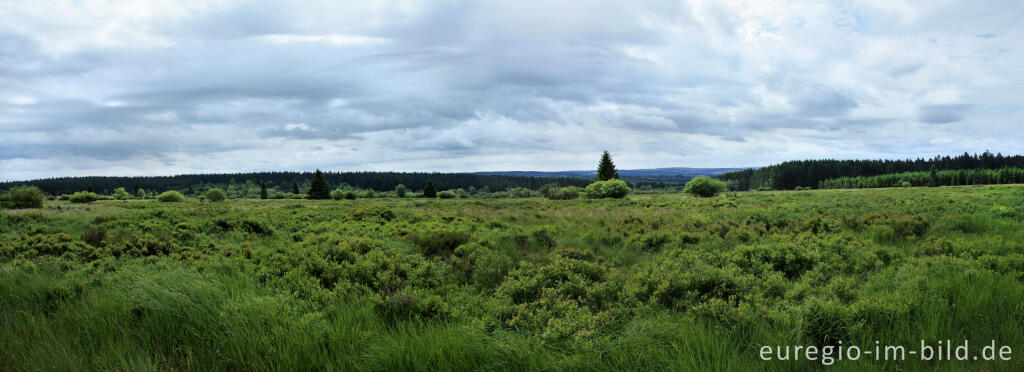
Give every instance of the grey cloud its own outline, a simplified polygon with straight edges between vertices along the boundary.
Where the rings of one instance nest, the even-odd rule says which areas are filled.
[[[827,10],[825,17],[801,6],[779,13],[770,7],[739,10],[730,4],[594,2],[585,7],[564,2],[427,2],[400,7],[312,1],[302,5],[280,1],[204,5],[191,13],[153,17],[148,23],[126,31],[169,41],[168,45],[148,45],[143,41],[103,43],[102,37],[58,53],[43,40],[66,39],[45,20],[21,20],[15,12],[0,15],[0,166],[24,160],[95,158],[111,164],[138,164],[137,158],[170,158],[185,153],[204,159],[236,159],[227,153],[246,152],[255,164],[272,163],[300,147],[319,153],[302,165],[365,164],[386,157],[391,164],[447,158],[444,169],[457,169],[461,163],[506,168],[494,161],[510,154],[564,154],[629,142],[643,153],[678,153],[680,148],[726,147],[736,161],[763,162],[767,138],[804,149],[841,140],[876,153],[891,153],[891,129],[907,122],[948,123],[964,120],[968,112],[998,123],[1012,122],[1020,117],[1019,85],[985,85],[996,78],[1013,82],[1023,78],[1016,44],[1002,46],[1003,51],[971,46],[998,33],[999,40],[1019,40],[1020,30],[993,27],[995,20],[1020,19],[1018,11],[992,15],[962,4],[922,6],[912,16],[856,5]],[[954,126],[932,126],[928,140],[1003,138],[1012,145],[1023,139],[1006,133],[959,133]],[[695,154],[688,158],[693,164],[646,164],[642,166],[705,165],[742,166],[750,163],[721,164],[716,156]],[[926,105],[949,97],[969,97],[976,105]],[[373,38],[365,43],[324,42],[332,37]],[[267,40],[271,34],[296,36],[295,42]],[[939,147],[906,142],[925,152]],[[924,92],[939,92],[947,96],[923,98]],[[360,154],[335,152],[358,147]],[[185,169],[202,168],[194,159]],[[14,8],[40,5],[25,1]],[[99,35],[100,29],[78,31]],[[217,163],[218,170],[235,164]]]
[[[918,120],[925,123],[937,124],[941,124],[957,122],[964,120],[965,116],[972,106],[968,104],[939,104],[935,105],[924,105],[919,108]]]

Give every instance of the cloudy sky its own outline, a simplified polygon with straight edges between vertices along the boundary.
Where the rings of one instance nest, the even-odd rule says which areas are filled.
[[[801,1],[381,1],[0,1],[0,180],[72,175],[139,175],[266,170],[435,170],[444,171],[585,169],[595,166],[601,150],[610,150],[620,168],[760,166],[786,160],[812,158],[903,158],[985,151],[1021,154],[1024,139],[1024,2],[939,0]]]

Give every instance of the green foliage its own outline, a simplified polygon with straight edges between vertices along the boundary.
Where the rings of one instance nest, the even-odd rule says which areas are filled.
[[[546,193],[542,193],[549,199],[554,200],[568,200],[577,199],[580,194],[580,189],[574,186],[569,186],[565,187],[561,187],[548,189]]]
[[[684,192],[695,196],[704,197],[712,197],[726,190],[726,183],[723,181],[704,176],[700,176],[688,181],[684,188]]]
[[[401,184],[400,184],[396,186],[394,190],[396,195],[398,198],[402,198],[406,197],[407,190],[406,189],[405,185]]]
[[[118,200],[125,200],[130,198],[131,194],[126,191],[123,187],[116,188],[113,194],[113,197]]]
[[[183,195],[179,191],[169,190],[171,191],[166,191],[158,195],[156,199],[161,202],[182,202],[185,200]]]
[[[617,171],[614,164],[608,151],[604,151],[599,162],[599,164],[596,175],[596,181],[606,181],[619,178]]]
[[[443,199],[451,199],[456,197],[456,195],[454,191],[450,190],[446,190],[438,193],[437,192],[437,197]]]
[[[597,181],[587,186],[584,190],[584,196],[591,199],[608,198],[622,198],[629,194],[631,190],[624,181],[615,179],[604,181]]]
[[[306,196],[310,199],[330,199],[330,188],[325,180],[322,172],[318,169],[317,169],[311,182]]]
[[[261,181],[260,186],[260,199],[268,199],[269,196],[268,191],[266,187],[266,183]]]
[[[886,344],[915,346],[922,339],[997,340],[997,344],[1024,345],[1024,324],[1018,319],[1024,294],[1022,186],[887,189],[801,192],[740,192],[714,199],[681,198],[679,194],[638,194],[626,200],[605,199],[563,203],[509,198],[441,203],[415,199],[361,199],[344,203],[310,200],[271,202],[238,198],[219,203],[100,203],[77,206],[55,201],[48,209],[0,212],[0,359],[6,369],[115,370],[413,370],[826,370],[816,362],[759,360],[760,345]],[[863,358],[835,362],[840,370],[934,370],[935,361],[880,361]],[[975,370],[980,364],[943,361],[943,370]],[[1020,370],[1017,359],[984,365],[993,370]]]
[[[99,200],[99,196],[95,193],[86,191],[81,191],[73,194],[69,196],[68,200],[73,203],[90,203],[94,201]]]
[[[33,186],[15,186],[6,191],[0,191],[0,208],[7,208],[11,209],[20,208],[42,208],[44,196],[41,190]]]
[[[426,198],[435,198],[437,195],[436,189],[434,187],[432,182],[431,181],[427,181],[424,187],[423,192],[423,197]]]
[[[331,199],[336,200],[341,200],[345,198],[345,191],[341,190],[334,190],[330,192],[330,195]]]
[[[223,201],[227,199],[227,195],[221,190],[217,188],[212,188],[205,191],[204,195],[206,199],[212,202],[216,202]]]

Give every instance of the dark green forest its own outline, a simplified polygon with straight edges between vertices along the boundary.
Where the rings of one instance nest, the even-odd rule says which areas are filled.
[[[757,169],[749,169],[721,174],[715,177],[727,182],[729,190],[740,191],[764,189],[783,190],[805,187],[816,188],[825,180],[847,177],[868,177],[909,172],[924,172],[950,170],[1024,168],[1024,155],[1005,156],[987,151],[979,155],[965,153],[956,157],[938,156],[930,159],[898,160],[835,160],[831,159],[790,161]],[[995,182],[977,182],[981,183],[997,183]]]
[[[824,180],[819,183],[818,188],[825,189],[870,188],[888,187],[937,186],[956,186],[986,184],[993,184],[1024,183],[1024,169],[1018,168],[1004,168],[996,170],[988,169],[967,169],[919,172],[907,172],[865,177],[846,177]]]
[[[89,190],[108,195],[117,188],[122,187],[134,194],[139,188],[149,191],[179,190],[191,194],[212,185],[248,184],[258,188],[265,181],[267,188],[290,191],[296,187],[304,192],[308,189],[309,182],[313,177],[314,172],[259,172],[253,173],[177,175],[173,176],[117,177],[94,176],[88,177],[64,177],[0,183],[0,190],[23,185],[35,186],[50,195],[70,194],[78,191]],[[390,191],[400,184],[410,189],[421,190],[429,180],[439,190],[462,188],[487,189],[493,191],[499,191],[520,187],[535,190],[546,184],[556,183],[565,186],[585,187],[593,180],[579,178],[488,175],[457,173],[437,173],[417,172],[411,173],[389,172],[369,172],[324,172],[324,178],[331,187],[348,187],[381,191]]]

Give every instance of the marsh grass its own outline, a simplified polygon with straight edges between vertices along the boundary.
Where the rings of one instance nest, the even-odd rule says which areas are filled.
[[[829,370],[1020,370],[1024,338],[1024,226],[1013,210],[1024,203],[1024,187],[1007,186],[729,193],[711,199],[681,195],[636,195],[620,200],[474,199],[317,201],[233,200],[222,203],[134,201],[98,201],[87,205],[48,201],[43,210],[0,214],[0,365],[10,370],[821,370],[820,361],[759,361],[757,352],[762,345],[821,345],[838,341],[868,349],[876,342],[914,347],[923,340],[970,340],[973,352],[991,340],[1014,348],[1014,360],[989,362],[837,361]]]

